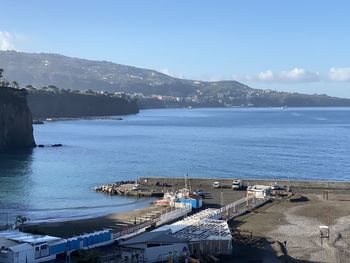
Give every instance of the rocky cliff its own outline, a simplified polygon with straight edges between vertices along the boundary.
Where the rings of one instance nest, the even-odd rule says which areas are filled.
[[[29,107],[34,119],[57,118],[74,118],[96,116],[105,116],[120,115],[135,114],[139,112],[137,102],[136,100],[128,98],[115,97],[107,95],[95,94],[92,95],[82,94],[65,90],[61,90],[54,92],[39,90],[34,91],[30,91],[27,99]]]
[[[0,87],[0,150],[17,149],[30,148],[35,146],[34,136],[33,135],[32,118],[31,113],[28,107],[26,99],[26,91],[22,90],[14,89],[6,87]]]

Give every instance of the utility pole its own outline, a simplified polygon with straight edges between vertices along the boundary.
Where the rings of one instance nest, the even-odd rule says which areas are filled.
[[[6,211],[6,230],[8,230],[9,221],[9,217],[7,209]]]
[[[220,202],[221,208],[224,206],[223,193],[221,189],[220,196]]]

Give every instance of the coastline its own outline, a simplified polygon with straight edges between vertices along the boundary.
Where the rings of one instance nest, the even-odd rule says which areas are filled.
[[[100,116],[90,116],[78,117],[74,117],[50,118],[40,118],[33,120],[36,121],[49,122],[60,121],[64,121],[83,120],[100,120],[98,119],[105,120],[122,120],[124,116],[136,115],[134,114],[129,114],[127,115],[110,115],[104,116],[106,115]]]

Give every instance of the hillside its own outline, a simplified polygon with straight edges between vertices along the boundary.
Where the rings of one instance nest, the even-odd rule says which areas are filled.
[[[110,92],[120,91],[130,93],[142,93],[145,95],[150,95],[154,94],[185,97],[195,94],[198,88],[210,88],[212,83],[217,82],[201,82],[189,80],[177,79],[153,70],[144,69],[103,61],[94,61],[83,59],[73,58],[55,54],[37,53],[27,53],[12,51],[0,51],[0,68],[4,69],[8,79],[14,79],[22,85],[30,84],[35,87],[41,87],[51,85],[64,89],[93,90],[98,91],[102,90]],[[248,87],[236,81],[229,81],[229,88],[240,89],[244,89]]]
[[[139,100],[140,108],[165,107],[179,107],[190,106],[194,107],[227,106],[255,106],[259,107],[278,106],[350,106],[350,99],[344,99],[321,95],[310,95],[269,90],[254,89],[236,81],[225,81],[211,82],[188,80],[174,78],[156,71],[128,66],[104,61],[94,61],[83,59],[73,58],[55,54],[35,53],[27,53],[12,51],[0,51],[0,65],[7,73],[8,79],[15,79],[22,85],[30,84],[38,88],[51,85],[64,89],[79,90],[86,91],[90,89],[95,91],[124,92],[135,95]]]

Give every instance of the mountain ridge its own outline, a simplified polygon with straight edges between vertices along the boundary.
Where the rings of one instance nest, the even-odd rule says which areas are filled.
[[[139,82],[148,82],[147,84],[151,86],[161,86],[165,84],[179,83],[186,84],[191,84],[200,82],[205,83],[213,83],[215,82],[176,78],[165,74],[155,70],[126,65],[103,60],[93,60],[82,58],[71,57],[59,54],[51,53],[30,53],[14,51],[0,51],[0,67],[6,71],[9,79],[15,79],[20,83],[24,85],[32,85],[36,87],[51,85],[55,85],[61,88],[65,88],[86,90],[90,87],[85,83],[80,87],[71,87],[71,81],[58,83],[54,77],[47,78],[48,73],[57,77],[58,73],[58,66],[52,66],[52,62],[58,62],[67,64],[69,62],[76,65],[70,65],[74,70],[68,73],[76,73],[76,66],[92,72],[90,77],[96,77],[98,81],[109,82],[103,86],[108,88],[106,91],[118,91],[123,88],[123,84],[133,81],[136,84],[142,84]],[[38,78],[38,73],[32,70],[42,70],[41,75],[41,79]],[[102,67],[103,72],[97,72],[96,68]],[[112,71],[116,75],[113,79],[110,75]],[[236,81],[227,81],[234,83],[239,83],[240,85],[247,86]],[[32,77],[29,76],[28,72],[32,73]]]
[[[313,95],[291,92],[283,92],[271,90],[255,89],[235,80],[215,81],[208,81],[181,79],[170,76],[154,70],[141,68],[104,61],[100,61],[78,58],[74,58],[58,54],[46,53],[28,53],[13,51],[0,51],[0,67],[6,71],[9,79],[13,79],[23,85],[29,84],[35,87],[53,85],[63,89],[89,91],[123,92],[134,95],[142,102],[145,98],[156,97],[156,100],[161,100],[164,107],[175,107],[192,106],[197,107],[206,106],[225,107],[236,106],[276,107],[287,106],[350,106],[350,99],[333,97],[325,95]],[[158,107],[159,103],[150,103],[148,107]]]

